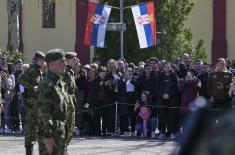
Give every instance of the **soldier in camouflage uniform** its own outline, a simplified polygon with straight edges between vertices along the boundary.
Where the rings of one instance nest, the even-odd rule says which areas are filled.
[[[2,97],[1,91],[0,94],[0,117],[3,110]],[[1,81],[2,83],[1,79],[1,75],[0,78],[0,91],[1,89]]]
[[[1,114],[3,110],[2,97],[2,93],[0,92],[0,117],[1,119]],[[1,84],[2,82],[1,77],[2,77],[0,73],[0,89],[1,91]],[[0,49],[0,60],[2,56],[1,48]],[[1,59],[0,61],[1,63]],[[1,66],[0,65],[0,67],[1,67]]]
[[[67,106],[68,100],[67,93],[67,89],[63,80],[62,75],[64,74],[65,66],[64,51],[61,49],[52,49],[46,54],[45,59],[47,63],[47,71],[45,74],[44,78],[41,82],[39,86],[38,93],[38,111],[39,137],[38,135],[39,151],[40,155],[65,155],[65,149],[66,141],[68,136],[67,125],[67,121],[68,113]]]
[[[42,51],[37,51],[34,55],[33,62],[34,62],[19,78],[19,83],[23,85],[25,89],[25,91],[23,95],[24,96],[25,114],[25,141],[26,155],[30,155],[33,154],[33,147],[36,141],[37,135],[37,114],[36,116],[37,110],[36,106],[37,104],[37,89],[40,82],[42,78],[41,67],[42,69],[45,61],[45,55]]]
[[[75,106],[76,102],[75,91],[76,86],[75,82],[75,78],[73,68],[75,66],[76,58],[77,54],[74,52],[68,52],[65,54],[66,62],[66,67],[64,77],[64,82],[65,82],[67,86],[68,100],[69,101],[68,104],[68,138],[67,142],[66,151],[67,153],[67,149],[68,145],[72,138],[74,133],[75,123]]]

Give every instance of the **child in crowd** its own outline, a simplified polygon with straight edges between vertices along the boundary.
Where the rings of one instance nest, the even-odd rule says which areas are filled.
[[[140,103],[137,102],[134,109],[137,119],[136,122],[136,126],[137,136],[145,137],[149,137],[148,136],[151,131],[155,133],[155,131],[157,124],[157,118],[151,116],[152,107],[150,106],[151,104],[151,99],[150,95],[148,91],[143,91],[141,95],[141,99]]]

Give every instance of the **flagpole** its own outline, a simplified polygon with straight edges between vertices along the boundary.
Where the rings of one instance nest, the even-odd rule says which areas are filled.
[[[123,4],[123,0],[120,0],[120,22],[122,27],[120,33],[120,47],[121,59],[124,59],[124,37],[123,24],[124,20],[123,22],[123,9],[124,11]]]

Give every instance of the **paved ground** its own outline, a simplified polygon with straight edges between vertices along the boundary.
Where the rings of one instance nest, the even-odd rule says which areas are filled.
[[[174,153],[179,147],[175,142],[171,141],[162,141],[149,139],[117,138],[88,137],[81,137],[79,138],[74,138],[70,146],[69,147],[69,151],[70,155],[170,155]],[[0,155],[25,155],[24,144],[24,137],[20,136],[0,136]],[[36,145],[35,151],[36,155],[38,155],[38,146]]]

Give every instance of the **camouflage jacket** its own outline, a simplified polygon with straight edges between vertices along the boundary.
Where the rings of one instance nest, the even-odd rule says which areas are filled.
[[[65,81],[66,87],[66,91],[67,89],[69,103],[68,104],[68,110],[72,112],[75,111],[76,102],[75,91],[76,86],[74,72],[72,69],[72,67],[68,66],[67,66],[65,70],[65,72],[63,78],[64,83]]]
[[[2,104],[2,92],[0,92],[0,108],[4,105]],[[0,91],[2,88],[1,88],[2,85],[1,85],[2,84],[2,81],[0,76]],[[0,111],[0,114],[1,114],[1,111]],[[1,110],[1,109],[0,110]]]
[[[26,99],[27,103],[30,103],[35,101],[37,97],[37,90],[40,80],[41,82],[42,74],[40,70],[40,66],[36,64],[33,64],[19,77],[19,83],[23,85],[25,89],[24,96]]]
[[[66,82],[68,94],[71,95],[75,94],[75,90],[76,86],[74,72],[72,68],[73,67],[67,66],[66,67],[63,79],[64,79],[65,84]]]
[[[45,73],[45,75],[44,79],[40,82],[38,92],[38,107],[37,105],[38,112],[39,136],[44,137],[62,138],[62,139],[66,137],[67,135],[66,124],[67,126],[67,105],[68,101],[67,100],[67,93],[65,89],[65,84],[61,77],[49,71]]]

